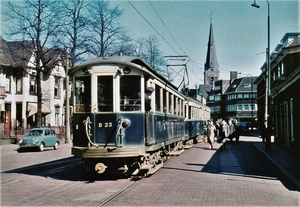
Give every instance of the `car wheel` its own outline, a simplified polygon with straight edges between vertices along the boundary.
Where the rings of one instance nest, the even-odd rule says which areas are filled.
[[[53,147],[56,151],[58,149],[58,145],[59,145],[57,141]]]
[[[44,144],[42,142],[39,146],[39,151],[43,151],[44,149]]]

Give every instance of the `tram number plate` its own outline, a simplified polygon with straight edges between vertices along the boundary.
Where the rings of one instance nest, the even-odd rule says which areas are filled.
[[[111,128],[113,124],[111,123],[113,122],[103,122],[105,123],[100,122],[99,124],[98,122],[98,128]]]

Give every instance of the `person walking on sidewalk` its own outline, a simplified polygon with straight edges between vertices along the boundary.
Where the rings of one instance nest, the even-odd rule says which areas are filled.
[[[220,143],[223,139],[228,138],[229,134],[229,126],[226,122],[225,120],[222,121],[221,130],[221,139]]]
[[[232,141],[235,136],[235,126],[233,121],[232,120],[228,120],[229,132],[228,138],[229,138],[231,142],[232,142]]]
[[[213,145],[215,136],[215,127],[211,121],[212,120],[208,120],[207,123],[207,131],[208,143],[210,144],[209,149],[213,149]]]

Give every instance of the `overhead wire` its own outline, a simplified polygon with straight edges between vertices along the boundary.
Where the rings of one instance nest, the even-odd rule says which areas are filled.
[[[186,54],[185,52],[179,44],[171,32],[168,28],[164,21],[163,21],[161,17],[158,13],[157,11],[149,0],[148,1],[152,8],[155,12],[161,21],[164,26],[167,30],[170,35],[173,39],[181,51],[185,54]],[[189,67],[187,68],[200,80],[204,80],[200,78],[199,78],[196,72]],[[196,64],[198,67],[198,64],[194,61],[190,61],[192,62]],[[172,70],[175,72],[175,71],[173,68]],[[190,60],[190,58],[189,56],[189,60],[188,63]],[[187,72],[187,76],[188,78],[188,74]],[[175,78],[174,76],[173,79]],[[182,71],[181,69],[180,71]]]
[[[148,1],[152,8],[155,12],[161,21],[164,26],[167,30],[168,32],[171,36],[181,51],[185,54],[186,54],[185,52],[181,47],[175,38],[166,25],[156,10],[150,1],[148,0]]]
[[[128,2],[138,13],[148,24],[164,41],[174,50],[174,52],[178,54],[178,53],[165,38],[159,33],[149,21],[145,18],[133,4],[128,0],[127,0]]]
[[[174,48],[157,30],[139,11],[129,0],[127,0],[128,2],[136,11],[158,35],[168,44],[177,55],[179,55],[179,54]],[[166,29],[181,51],[185,54],[186,54],[185,52],[179,44],[177,40],[175,38],[172,33],[167,26],[161,17],[158,13],[156,9],[154,7],[152,3],[148,0],[149,3],[156,14]],[[187,65],[187,67],[198,79],[203,81],[203,78],[198,77],[197,73],[189,67]],[[190,61],[192,62],[198,66],[201,70],[201,67],[199,67],[198,63],[194,62],[196,61]],[[171,68],[172,72],[173,70],[178,76],[178,72]],[[187,74],[186,73],[188,79],[189,77],[187,72]],[[181,77],[183,77],[182,74]],[[190,60],[189,58],[189,60],[188,63]],[[175,78],[174,76],[173,79]],[[165,53],[164,51],[163,53]],[[188,81],[189,83],[189,80]]]

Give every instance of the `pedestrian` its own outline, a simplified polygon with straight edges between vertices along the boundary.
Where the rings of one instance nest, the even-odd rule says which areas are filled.
[[[214,125],[215,127],[215,137],[217,141],[220,137],[220,121],[218,120],[216,120]]]
[[[241,132],[242,128],[241,130],[241,126],[237,120],[234,122],[235,129],[235,133],[236,141],[239,141],[239,139]]]
[[[267,132],[267,128],[266,127],[267,121],[264,121],[261,126],[261,130],[260,128],[261,132],[261,134],[262,142],[266,142]]]
[[[213,149],[213,145],[215,136],[215,127],[212,123],[211,120],[208,120],[207,123],[207,131],[208,143],[210,144],[209,149]]]
[[[235,136],[235,128],[234,124],[232,120],[228,120],[229,132],[228,138],[229,138],[231,142]]]
[[[222,120],[221,131],[222,129],[221,133],[220,137],[221,135],[221,141],[226,138],[228,138],[229,134],[229,127],[225,120]]]

